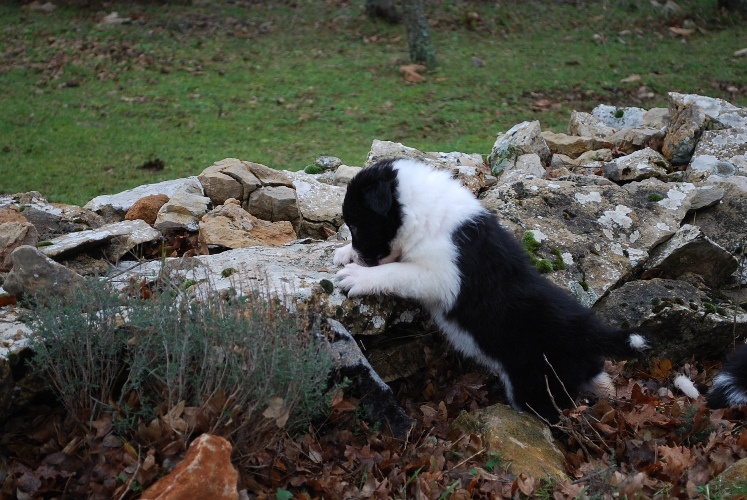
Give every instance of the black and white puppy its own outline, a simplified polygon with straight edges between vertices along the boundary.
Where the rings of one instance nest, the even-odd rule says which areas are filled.
[[[611,387],[609,375],[603,371],[604,357],[633,355],[646,346],[642,336],[608,327],[574,299],[540,275],[531,264],[522,246],[513,239],[469,191],[447,173],[409,159],[383,161],[362,170],[349,183],[343,206],[343,216],[352,233],[352,243],[335,251],[334,263],[346,266],[337,273],[340,287],[350,295],[389,294],[417,300],[425,306],[455,349],[494,371],[502,381],[510,404],[517,410],[536,413],[551,422],[558,421],[558,414],[548,393],[547,383],[554,399],[560,407],[568,407],[579,393],[587,390],[608,392]]]
[[[710,408],[724,408],[733,405],[742,405],[747,404],[747,346],[743,346],[729,356],[724,364],[721,372],[714,378],[712,386],[707,395],[707,403]]]

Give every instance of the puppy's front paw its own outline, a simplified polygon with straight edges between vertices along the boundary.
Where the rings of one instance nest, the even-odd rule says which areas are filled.
[[[333,257],[333,263],[336,265],[344,265],[355,261],[357,254],[353,248],[351,243],[346,245],[335,250]]]
[[[371,268],[367,268],[354,263],[349,263],[344,268],[337,272],[338,286],[344,291],[346,291],[349,297],[354,297],[368,295],[375,293],[375,287],[370,278]]]

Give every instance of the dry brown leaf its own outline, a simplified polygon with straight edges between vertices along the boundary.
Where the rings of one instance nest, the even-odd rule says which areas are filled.
[[[522,473],[516,477],[512,485],[511,491],[513,496],[518,491],[519,491],[528,497],[530,497],[536,489],[538,485],[535,478]]]
[[[672,483],[676,483],[685,471],[694,464],[695,460],[689,448],[678,446],[671,447],[662,445],[657,448],[662,462],[662,472],[667,475]]]
[[[672,362],[668,359],[660,360],[654,357],[653,362],[653,366],[651,370],[651,374],[658,380],[662,380],[668,377],[672,370]]]
[[[274,419],[278,428],[283,428],[285,425],[290,415],[290,411],[285,408],[285,402],[283,398],[277,397],[271,398],[269,403],[263,414],[264,418]]]

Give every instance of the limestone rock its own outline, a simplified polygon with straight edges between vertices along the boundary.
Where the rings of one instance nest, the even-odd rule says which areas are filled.
[[[469,413],[463,411],[454,422],[453,426],[467,432],[480,434],[487,449],[501,454],[510,466],[510,472],[517,476],[522,473],[538,478],[550,476],[560,479],[567,477],[564,456],[546,424],[526,413],[520,413],[507,405],[497,404],[486,408],[482,408]]]
[[[92,247],[104,245],[116,239],[116,246],[111,247],[108,253],[109,257],[116,260],[140,244],[156,241],[161,238],[161,233],[151,227],[145,221],[138,219],[108,224],[96,229],[65,234],[51,240],[49,245],[41,247],[40,251],[46,256],[60,260],[74,252],[80,252]]]
[[[0,362],[7,362],[10,354],[17,354],[28,347],[29,343],[29,339],[32,332],[30,328],[19,318],[17,310],[14,310],[7,308],[0,308]],[[0,295],[7,293],[4,289],[0,287]]]
[[[29,222],[21,222],[12,221],[8,222],[0,223],[0,270],[6,270],[10,267],[11,263],[10,257],[13,251],[20,246],[25,245],[35,247],[38,242],[38,233],[34,225]]]
[[[733,312],[721,308],[693,285],[684,281],[654,278],[649,280],[631,281],[612,291],[595,305],[595,309],[613,325],[636,330],[645,334],[651,346],[647,354],[653,357],[668,358],[676,365],[689,361],[695,353],[702,359],[719,359],[732,349],[735,336],[741,338],[747,335],[747,315],[743,311],[734,317]]]
[[[738,254],[740,248],[744,248],[747,231],[745,223],[747,219],[747,177],[739,176],[724,178],[717,176],[711,176],[707,183],[715,188],[724,190],[725,194],[720,202],[709,208],[700,210],[686,219],[687,222],[699,226],[706,236],[734,255]]]
[[[231,463],[231,444],[224,438],[208,434],[203,434],[192,442],[183,459],[169,474],[161,478],[144,492],[140,498],[144,500],[162,500],[227,499],[238,500],[239,496],[237,487],[238,473]]]
[[[83,278],[64,266],[55,262],[33,247],[29,246],[20,246],[11,255],[12,270],[7,276],[2,287],[9,293],[18,297],[25,296],[36,297],[43,303],[51,296],[66,297],[76,288],[83,285]]]
[[[209,246],[213,245],[225,248],[242,248],[260,245],[269,246],[279,246],[297,239],[291,223],[286,221],[272,222],[259,219],[246,212],[239,204],[238,200],[228,199],[225,204],[220,206],[203,216],[199,223],[199,238],[202,243]]]
[[[171,197],[185,184],[196,181],[196,177],[185,178],[144,185],[115,194],[98,196],[89,201],[83,208],[96,212],[102,215],[107,222],[118,221],[122,221],[126,213],[137,201],[147,196],[158,194],[162,194]]]
[[[669,109],[671,115],[673,109],[680,109],[690,105],[696,106],[701,109],[706,119],[705,128],[709,130],[736,127],[747,127],[747,110],[738,107],[722,99],[692,94],[681,94],[674,92],[668,93],[669,101]]]
[[[343,186],[347,186],[350,181],[362,168],[353,166],[341,165],[335,170],[334,179],[334,184]]]
[[[14,220],[29,222],[35,226],[39,236],[39,240],[46,240],[60,234],[76,231],[86,230],[104,225],[104,219],[97,214],[89,210],[73,205],[50,203],[37,191],[11,196],[4,202],[0,199],[0,223],[7,221]]]
[[[296,242],[279,247],[258,246],[231,250],[212,255],[203,255],[189,259],[167,258],[165,272],[169,272],[173,279],[196,283],[200,286],[208,286],[211,291],[219,292],[230,289],[256,289],[261,292],[284,298],[300,307],[312,304],[319,315],[338,319],[355,335],[380,335],[395,326],[399,327],[424,328],[429,318],[419,305],[395,297],[376,297],[348,298],[337,289],[334,283],[337,269],[332,267],[332,255],[341,242],[331,241],[310,243]],[[162,271],[162,263],[158,261],[147,261],[137,265],[130,262],[120,265],[117,272],[122,272],[114,286],[123,287],[132,280],[155,280]]]
[[[677,278],[687,273],[699,274],[710,286],[718,286],[738,268],[738,262],[731,254],[704,235],[698,227],[686,224],[677,230],[671,239],[651,251],[649,260],[644,267],[646,271]]]
[[[534,179],[508,184],[500,184],[487,191],[482,199],[484,205],[499,216],[502,222],[520,241],[526,231],[538,231],[547,236],[535,256],[553,262],[555,270],[545,276],[565,290],[592,290],[597,298],[622,280],[628,277],[645,262],[651,249],[674,234],[688,210],[696,188],[690,183],[666,183],[653,179],[630,183],[621,187],[603,178],[575,176],[568,180],[550,180]]]
[[[340,322],[328,317],[327,321],[334,336],[333,341],[329,344],[335,361],[337,374],[352,381],[352,390],[361,397],[362,406],[371,420],[387,422],[394,436],[405,437],[416,423],[398,404],[392,390],[374,369],[361,351],[356,341]]]
[[[563,154],[557,153],[552,156],[551,162],[546,172],[546,178],[557,178],[571,174],[571,169],[578,165],[575,160]]]
[[[198,230],[199,219],[211,208],[211,199],[204,196],[203,188],[196,177],[192,177],[183,182],[170,198],[159,210],[154,227],[161,231],[176,229],[184,229],[195,232]]]
[[[601,120],[608,126],[617,129],[635,128],[643,125],[643,119],[647,110],[636,107],[619,107],[601,104],[595,107],[592,111],[592,116]]]
[[[39,377],[34,373],[19,373],[13,374],[12,368],[15,364],[12,360],[23,353],[28,347],[31,334],[30,328],[18,318],[17,308],[0,307],[0,422],[4,422],[10,415],[16,412],[43,390],[48,390],[47,384],[31,383],[31,379],[38,381]],[[7,292],[0,286],[0,297]]]
[[[733,128],[724,130],[704,131],[696,147],[686,171],[686,179],[695,182],[704,180],[713,175],[724,177],[729,177],[733,175],[740,175],[747,176],[747,128]]]
[[[476,194],[488,184],[487,173],[481,154],[468,154],[457,152],[446,153],[440,152],[422,152],[416,149],[394,142],[374,140],[364,166],[369,166],[381,160],[396,158],[411,158],[419,160],[435,168],[450,170],[455,178],[459,179],[466,187]]]
[[[650,128],[661,129],[669,125],[669,108],[651,108],[643,115],[643,127]]]
[[[169,201],[169,197],[162,194],[157,194],[144,197],[134,203],[130,209],[126,213],[124,219],[127,220],[143,220],[151,226],[155,224],[158,212],[163,205]]]
[[[291,179],[283,172],[272,169],[262,164],[246,161],[242,161],[243,165],[260,181],[263,186],[285,186],[290,187],[292,183]]]
[[[505,133],[498,136],[487,159],[492,173],[496,175],[506,169],[513,159],[525,154],[537,154],[543,164],[549,164],[552,154],[547,143],[541,134],[541,129],[539,121],[518,123]]]
[[[601,162],[607,162],[611,161],[613,157],[611,149],[601,149],[591,150],[584,153],[579,156],[576,160],[578,166],[593,166]]]
[[[215,163],[203,171],[198,177],[205,191],[205,195],[209,197],[215,206],[220,205],[230,198],[238,199],[244,203],[252,192],[262,186],[262,181],[251,171],[251,166],[258,165],[254,168],[264,175],[267,167],[257,164],[251,164],[235,158],[226,158]],[[270,173],[265,177],[274,179]]]
[[[619,151],[629,154],[635,151],[650,147],[654,149],[663,142],[665,135],[665,131],[661,129],[638,127],[640,128],[623,129],[616,132],[607,138],[609,141],[614,144],[615,148]]]
[[[701,108],[690,103],[679,109],[672,110],[671,117],[671,124],[664,139],[662,147],[662,152],[665,157],[675,165],[687,163],[691,158],[697,142],[701,135],[706,122],[705,114]]]
[[[342,161],[338,157],[330,156],[320,156],[315,159],[315,164],[321,167],[326,170],[334,170],[338,168],[342,165]]]
[[[709,491],[717,491],[725,498],[731,498],[736,499],[744,496],[744,487],[747,482],[747,458],[742,458],[728,467],[720,474],[708,483]]]
[[[670,125],[662,149],[662,153],[675,164],[683,164],[689,161],[702,133],[707,130],[716,130],[728,128],[747,128],[747,110],[739,108],[721,99],[707,97],[696,95],[687,95],[670,92],[669,97]]]
[[[694,211],[714,206],[721,202],[725,194],[725,189],[712,185],[701,185],[697,187],[696,194],[692,201],[690,210]]]
[[[574,159],[579,157],[582,154],[590,151],[612,147],[612,143],[595,137],[587,136],[574,136],[562,133],[557,133],[544,130],[541,134],[553,154],[562,154]]]
[[[327,239],[330,235],[335,234],[343,223],[342,216],[342,206],[345,194],[346,188],[327,184],[319,182],[314,176],[300,172],[289,174],[292,179],[298,201],[298,207],[302,220],[299,230],[299,237],[310,237],[318,239]]]
[[[666,180],[667,174],[672,168],[668,161],[659,153],[649,148],[646,148],[627,155],[605,164],[602,168],[604,176],[613,181],[617,182],[640,181],[651,177],[655,177],[659,179]]]
[[[531,152],[530,154],[523,154],[506,164],[503,172],[499,179],[499,184],[511,183],[527,179],[539,178],[541,179],[546,177],[546,172],[543,166],[540,156]]]
[[[245,206],[246,210],[253,215],[258,218],[270,221],[289,221],[298,225],[300,214],[295,189],[285,186],[266,186],[252,192]]]
[[[573,111],[570,118],[567,133],[570,135],[595,137],[605,139],[613,134],[617,130],[605,124],[602,120],[588,113]]]
[[[0,202],[0,224],[8,222],[20,222],[22,223],[29,222],[27,218],[21,213],[18,207],[14,204],[3,205],[1,200]]]
[[[244,199],[242,184],[232,177],[218,170],[210,170],[215,166],[209,167],[198,176],[198,178],[204,190],[205,194],[215,206],[224,204],[226,200],[231,198],[240,200]]]

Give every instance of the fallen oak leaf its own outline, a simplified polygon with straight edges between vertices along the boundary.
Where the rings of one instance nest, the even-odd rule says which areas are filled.
[[[290,415],[290,411],[285,408],[285,402],[283,398],[278,397],[274,397],[270,399],[268,406],[262,414],[265,418],[274,419],[278,428],[283,428],[285,425]]]
[[[522,473],[516,477],[511,487],[511,493],[513,497],[517,491],[519,491],[528,497],[532,497],[531,496],[537,488],[538,484],[535,478]]]
[[[696,459],[692,455],[691,450],[682,446],[677,446],[671,447],[662,445],[657,448],[662,464],[662,472],[667,475],[668,479],[673,483],[677,483],[679,479],[687,469],[694,465]]]

